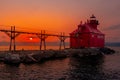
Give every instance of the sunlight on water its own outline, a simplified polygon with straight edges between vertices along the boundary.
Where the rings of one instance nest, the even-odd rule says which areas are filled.
[[[16,46],[17,50],[23,50],[21,49],[28,50],[39,50],[39,46],[17,46],[17,48]],[[5,51],[9,50],[9,46],[0,46],[0,51]],[[48,46],[45,48],[50,49],[58,50],[59,48],[59,46]],[[66,48],[69,48],[69,46],[66,46]],[[43,47],[42,48],[43,50]],[[63,47],[62,46],[62,48],[63,48]]]

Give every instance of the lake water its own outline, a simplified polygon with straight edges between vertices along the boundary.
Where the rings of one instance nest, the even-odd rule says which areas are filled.
[[[41,48],[39,46],[16,46],[16,50],[23,50],[21,49],[28,50],[39,50]],[[9,50],[9,46],[0,46],[0,51],[8,51]],[[46,49],[51,49],[58,50],[59,48],[59,46],[46,46]],[[66,48],[69,48],[69,46],[66,46]],[[42,48],[43,49],[44,49],[44,45]],[[62,48],[63,50],[63,45]]]
[[[108,55],[106,55],[102,57],[82,58],[84,59],[70,58],[63,59],[57,60],[50,60],[43,63],[35,64],[21,64],[18,66],[13,66],[5,64],[1,62],[0,65],[0,80],[120,80],[120,47],[111,47],[116,50],[118,51],[114,54]]]

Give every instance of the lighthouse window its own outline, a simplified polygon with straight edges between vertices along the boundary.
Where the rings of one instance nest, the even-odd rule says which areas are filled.
[[[94,35],[91,36],[94,37]]]
[[[100,36],[97,37],[99,38],[104,38],[104,37],[100,35]]]
[[[104,36],[101,36],[101,38],[104,38]]]

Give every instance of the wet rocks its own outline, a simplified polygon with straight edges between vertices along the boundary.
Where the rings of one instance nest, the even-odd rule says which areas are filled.
[[[103,48],[99,48],[99,51],[103,52],[105,54],[111,54],[115,53],[115,50],[114,50],[110,48],[105,47]]]
[[[6,63],[15,64],[19,64],[21,62],[19,54],[17,54],[7,53],[6,55],[5,53],[4,62]]]
[[[25,63],[37,63],[42,62],[48,60],[63,58],[70,57],[85,57],[99,55],[110,54],[115,52],[115,51],[109,48],[84,48],[80,49],[73,49],[57,50],[45,50],[41,51],[33,50],[29,51],[31,50],[25,51],[16,51],[13,53],[8,51],[4,52],[0,52],[0,61],[2,61],[6,63],[14,64]]]
[[[76,49],[71,49],[69,50],[70,54],[70,56],[75,57],[80,57],[93,56],[99,55],[99,56],[107,54],[111,54],[115,53],[115,50],[105,47],[103,48],[90,48]]]
[[[85,48],[83,49],[71,49],[70,52],[70,56],[75,57],[82,57],[91,56],[98,55],[102,55],[102,52],[95,48]]]
[[[21,62],[24,63],[33,63],[37,62],[37,60],[33,58],[31,54],[27,54],[21,57]]]
[[[3,62],[8,63],[12,63],[16,64],[21,63],[37,63],[42,62],[47,60],[56,59],[63,58],[67,57],[67,55],[64,51],[54,50],[47,50],[43,51],[30,51],[32,52],[28,51],[28,53],[25,51],[19,51],[12,53],[6,53],[4,58]]]

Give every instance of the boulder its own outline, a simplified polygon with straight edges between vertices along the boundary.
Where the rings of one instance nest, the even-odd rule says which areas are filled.
[[[37,60],[33,57],[34,53],[30,53],[32,54],[27,54],[22,57],[22,62],[25,63],[31,63],[38,62],[38,60]]]
[[[103,48],[99,48],[99,51],[103,52],[105,54],[111,54],[115,53],[115,50],[105,47]]]
[[[21,62],[19,54],[7,53],[4,58],[4,62],[10,64],[19,64]]]
[[[41,55],[41,53],[35,53],[31,55],[35,60],[35,62],[40,62],[42,58]]]
[[[91,56],[98,55],[102,55],[102,52],[95,48],[85,48],[81,49],[72,49],[68,52],[70,52],[70,56],[75,57],[80,57]]]
[[[67,54],[63,51],[56,51],[56,55],[55,53],[54,58],[63,58],[67,57]]]

